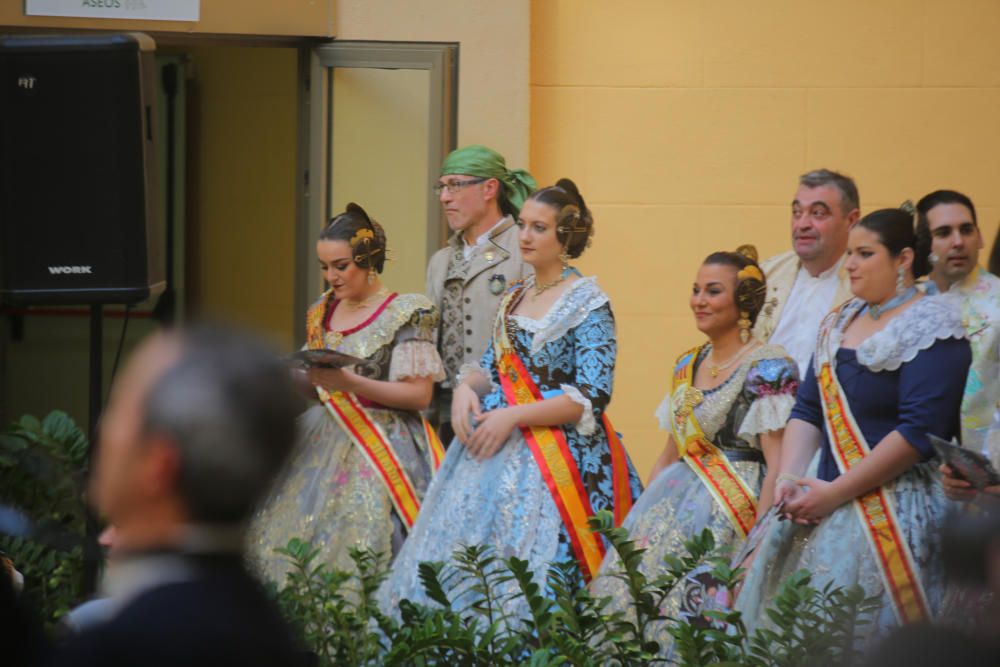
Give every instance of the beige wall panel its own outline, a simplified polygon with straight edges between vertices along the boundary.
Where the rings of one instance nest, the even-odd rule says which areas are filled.
[[[339,68],[334,71],[332,173],[333,212],[343,211],[349,201],[357,202],[384,227],[388,240],[389,258],[383,276],[385,285],[393,291],[423,293],[425,289],[427,232],[426,213],[430,192],[426,153],[429,109],[429,72],[425,70],[390,70]]]
[[[673,86],[700,85],[703,77],[701,52],[703,3],[699,0],[646,0],[611,3],[601,0],[545,0],[532,3],[532,83],[536,85]]]
[[[511,167],[526,167],[528,158],[529,80],[530,27],[529,22],[529,0],[509,0],[502,2],[439,0],[404,1],[398,0],[336,0],[336,35],[338,39],[456,42],[460,44],[459,79],[458,145],[477,143],[489,145],[504,154]]]
[[[809,161],[842,167],[858,181],[863,204],[866,200],[897,203],[906,197],[915,198],[933,189],[948,187],[963,191],[983,206],[1000,204],[1000,190],[997,186],[997,176],[1000,172],[1000,125],[997,121],[997,112],[1000,108],[1000,89],[863,89],[859,90],[814,90],[809,92]]]
[[[924,20],[924,84],[931,86],[1000,86],[1000,38],[1000,3],[995,0],[957,0],[953,2],[925,1]]]
[[[666,432],[659,430],[650,414],[650,423],[655,425],[648,428],[630,428],[624,435],[623,442],[637,471],[644,485],[647,484],[650,470],[663,449],[666,439]],[[664,384],[664,394],[667,388]]]
[[[197,22],[110,20],[23,16],[24,0],[5,0],[0,6],[0,25],[7,26],[113,30],[133,30],[151,32],[184,32],[206,34],[236,34],[290,36],[329,36],[333,34],[333,0],[202,0],[200,12],[201,20]]]
[[[763,256],[787,249],[788,206],[634,206],[594,205],[596,232],[593,247],[576,263],[583,273],[598,276],[599,283],[610,295],[617,322],[619,348],[612,416],[617,427],[624,432],[630,454],[651,464],[662,445],[662,437],[639,438],[636,431],[655,427],[651,414],[666,390],[670,367],[678,354],[703,340],[694,323],[688,305],[690,288],[702,259],[715,250],[736,248],[740,244],[753,241]],[[794,178],[784,185],[789,191],[789,200],[794,192]],[[587,197],[587,183],[580,182],[581,191]]]
[[[1000,229],[1000,208],[993,206],[977,206],[977,216],[979,225],[983,236],[984,248],[980,257],[980,264],[985,267],[988,263],[989,253],[993,243]],[[977,202],[973,200],[974,205]]]
[[[710,3],[710,20],[704,34],[704,58],[705,86],[882,86],[919,85],[921,77],[921,34],[923,23],[919,4],[913,0],[842,0],[834,5],[828,2],[793,0],[763,0],[756,2],[741,0],[716,0]]]
[[[966,191],[978,205],[985,244],[990,247],[1000,221],[1000,191],[995,182],[1000,169],[1000,45],[1000,4],[989,0],[846,0],[835,7],[815,1],[619,2],[535,0],[532,4],[532,169],[544,184],[564,175],[575,178],[594,209],[598,228],[594,246],[578,263],[583,271],[597,274],[611,296],[618,318],[620,348],[613,413],[644,476],[663,443],[650,414],[666,390],[666,375],[676,355],[700,339],[686,306],[689,286],[699,261],[711,251],[753,241],[765,257],[788,247],[788,207],[799,173],[821,166],[842,170],[858,179],[864,212],[944,187]],[[922,89],[920,85],[966,87]]]
[[[743,243],[754,243],[763,257],[788,249],[788,206],[633,206],[592,204],[595,221],[594,245],[576,262],[581,270],[597,275],[603,287],[615,300],[619,312],[645,316],[668,314],[688,316],[688,297],[697,269],[704,257],[717,250],[733,250]],[[794,176],[786,183],[789,202],[794,194]],[[588,196],[587,183],[578,182],[584,197]]]
[[[234,320],[269,334],[282,345],[291,346],[295,326],[304,326],[304,314],[292,313],[294,260],[297,94],[296,85],[297,55],[295,50],[222,47],[199,47],[191,49],[196,75],[197,94],[190,98],[200,119],[198,133],[199,143],[190,156],[197,179],[192,194],[193,211],[190,232],[197,250],[192,269],[196,277],[192,297],[200,313]]]
[[[546,182],[568,169],[586,180],[591,200],[604,203],[770,203],[787,198],[787,180],[800,171],[805,153],[804,92],[793,90],[612,89],[598,88],[542,88],[534,88],[532,167]]]

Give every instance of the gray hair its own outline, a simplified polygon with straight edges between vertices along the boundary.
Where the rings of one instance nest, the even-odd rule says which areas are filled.
[[[841,194],[841,206],[845,215],[855,209],[860,209],[860,201],[857,187],[853,179],[840,173],[826,169],[817,169],[802,175],[799,179],[799,185],[812,188],[831,185],[837,188]]]
[[[203,326],[175,334],[180,344],[180,358],[150,387],[145,406],[144,432],[164,434],[174,442],[180,453],[179,493],[193,521],[201,523],[237,523],[248,519],[288,457],[294,443],[295,419],[301,407],[285,365],[260,342],[246,334],[215,326]]]

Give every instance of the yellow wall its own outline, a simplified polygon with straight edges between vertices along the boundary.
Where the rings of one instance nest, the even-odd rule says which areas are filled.
[[[297,53],[293,49],[201,46],[190,49],[195,79],[189,100],[196,123],[190,127],[189,182],[189,230],[191,303],[196,312],[248,324],[271,335],[279,345],[291,346],[294,332],[303,326],[304,314],[292,313],[296,200],[295,196],[297,103]]]
[[[293,36],[331,36],[333,32],[333,7],[335,0],[201,0],[199,22],[161,21],[137,21],[113,19],[55,18],[24,15],[24,0],[4,0],[0,6],[0,26],[39,27],[72,29],[133,30],[152,32],[177,32],[197,34],[231,34]]]
[[[845,171],[858,181],[863,212],[917,198],[934,188],[951,187],[969,194],[977,205],[987,243],[991,243],[1000,215],[1000,123],[996,122],[1000,99],[1000,4],[992,0],[843,0],[835,6],[814,0],[622,0],[533,0],[532,5],[531,84],[531,167],[543,184],[565,175],[576,179],[595,212],[597,239],[580,266],[598,276],[612,298],[619,324],[620,353],[612,411],[633,457],[644,476],[664,441],[651,415],[667,388],[669,366],[678,353],[700,340],[686,305],[689,286],[700,260],[710,252],[754,241],[764,256],[788,248],[788,207],[799,173],[822,166]]]

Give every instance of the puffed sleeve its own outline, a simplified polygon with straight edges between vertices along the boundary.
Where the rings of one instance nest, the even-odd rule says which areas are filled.
[[[938,339],[931,347],[919,352],[914,359],[903,364],[900,370],[899,387],[899,424],[895,430],[927,459],[934,454],[927,437],[928,432],[948,440],[960,432],[960,409],[971,360],[971,349],[967,339]]]
[[[795,404],[788,419],[799,419],[811,424],[820,430],[824,428],[822,405],[813,361],[811,357],[804,380],[800,382],[796,396]]]
[[[573,329],[575,364],[573,385],[565,384],[559,386],[567,396],[585,408],[575,429],[582,435],[591,435],[596,429],[597,423],[610,401],[617,350],[614,318],[609,304],[605,303],[591,311],[583,322]]]
[[[668,391],[661,402],[656,409],[654,413],[659,425],[660,429],[666,431],[671,431],[674,419],[674,414],[672,404],[672,393]]]
[[[396,335],[390,361],[389,381],[397,381],[409,378],[430,378],[436,382],[443,380],[446,376],[435,342],[438,318],[436,309],[415,309],[407,324],[400,328]]]
[[[738,430],[738,436],[747,441],[760,434],[783,429],[795,404],[795,397],[799,384],[797,363],[786,357],[762,359],[754,362],[749,368],[744,385],[744,390],[750,399],[750,406]]]

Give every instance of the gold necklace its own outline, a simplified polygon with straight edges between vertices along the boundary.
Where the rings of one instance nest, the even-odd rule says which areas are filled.
[[[710,376],[713,378],[717,378],[721,371],[725,370],[734,363],[737,359],[741,357],[750,346],[754,345],[754,340],[743,345],[732,357],[722,364],[709,364],[709,370]],[[714,356],[715,349],[713,348],[710,355]]]
[[[563,270],[557,279],[541,285],[535,284],[534,287],[534,296],[537,297],[546,291],[565,281],[571,272],[568,267]]]
[[[348,299],[344,299],[344,304],[348,307],[356,310],[360,310],[368,307],[383,297],[387,296],[389,292],[387,288],[383,287],[374,293],[360,300],[355,301]]]

